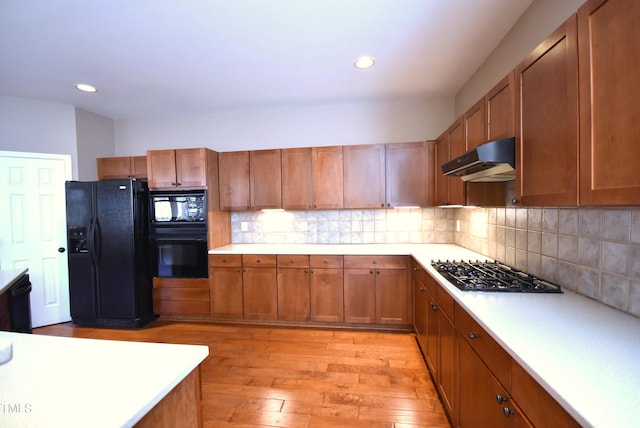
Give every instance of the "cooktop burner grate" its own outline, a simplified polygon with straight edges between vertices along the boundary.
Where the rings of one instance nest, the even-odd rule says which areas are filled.
[[[536,277],[532,275],[499,262],[477,261],[450,261],[432,261],[432,266],[440,273],[457,287],[464,291],[511,292],[544,293],[562,293],[560,286],[556,284]]]

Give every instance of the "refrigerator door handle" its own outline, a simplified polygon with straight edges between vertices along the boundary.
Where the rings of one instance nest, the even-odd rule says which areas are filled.
[[[101,244],[102,246],[101,237],[101,230],[99,221],[96,219],[94,226],[94,255],[96,263],[97,264],[101,263],[100,262],[101,257],[102,253],[102,249]]]

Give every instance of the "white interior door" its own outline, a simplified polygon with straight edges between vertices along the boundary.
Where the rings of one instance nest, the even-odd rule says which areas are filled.
[[[33,327],[65,322],[70,320],[68,281],[67,252],[58,252],[59,248],[66,249],[66,235],[65,180],[71,180],[71,158],[67,155],[55,155],[0,151],[0,221],[0,265],[1,269],[28,268],[32,285],[31,300],[31,314]]]

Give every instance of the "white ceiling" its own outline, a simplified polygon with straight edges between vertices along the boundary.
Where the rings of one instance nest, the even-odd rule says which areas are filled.
[[[383,100],[408,97],[453,97],[500,41],[533,0],[0,0],[0,94],[71,104],[110,118],[126,118],[194,114],[220,109]],[[354,58],[364,54],[375,56],[376,66],[364,72],[353,67]],[[73,85],[80,82],[95,85],[100,92],[94,94],[79,93]]]

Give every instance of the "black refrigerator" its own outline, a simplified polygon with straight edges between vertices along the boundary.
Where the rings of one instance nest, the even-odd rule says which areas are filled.
[[[152,280],[150,276],[148,252],[148,190],[146,182],[134,179],[87,182],[66,181],[66,200],[70,309],[73,322],[78,325],[123,328],[140,328],[157,318],[153,313],[152,294]]]

